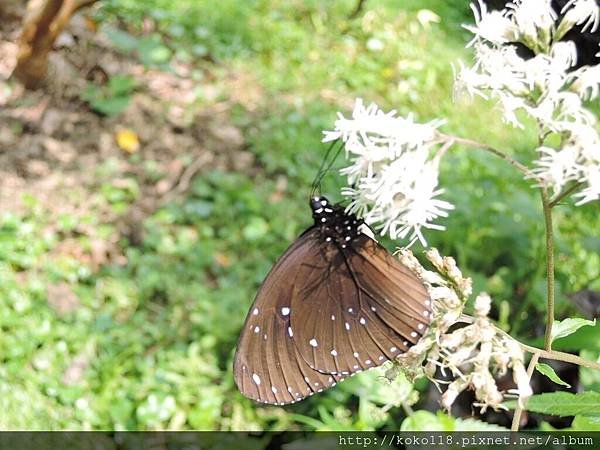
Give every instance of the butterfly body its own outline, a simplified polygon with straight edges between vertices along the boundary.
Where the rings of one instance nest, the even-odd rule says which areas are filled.
[[[314,227],[319,230],[320,236],[323,241],[339,248],[344,249],[354,241],[360,234],[359,227],[365,222],[359,219],[353,214],[346,214],[343,207],[339,205],[332,205],[325,197],[315,197],[311,199],[312,215],[315,223]]]
[[[360,231],[363,221],[345,212],[343,207],[330,204],[325,197],[313,197],[310,202],[314,223],[288,249],[266,277],[247,316],[234,360],[234,374],[236,383],[244,395],[263,403],[280,404],[292,403],[334,385],[345,377],[380,365],[406,351],[425,333],[431,318],[429,297],[421,281],[374,240]]]

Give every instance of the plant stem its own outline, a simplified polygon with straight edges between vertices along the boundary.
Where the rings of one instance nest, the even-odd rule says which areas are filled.
[[[600,371],[600,363],[585,359],[573,354],[552,350],[546,350],[524,344],[518,341],[506,332],[494,325],[494,327],[497,333],[504,336],[509,339],[516,341],[523,350],[535,355],[537,354],[539,358],[566,362],[593,369]],[[470,323],[474,323],[474,318],[464,314],[460,317],[459,322]]]
[[[545,352],[549,355],[553,353],[551,349],[552,339],[552,328],[554,320],[554,293],[555,289],[554,282],[554,243],[553,228],[552,207],[546,187],[542,187],[540,191],[542,203],[545,225],[546,260],[547,282],[547,302],[546,325],[544,343]],[[519,431],[521,414],[525,405],[518,404],[514,414],[511,429],[513,431]],[[536,351],[531,358],[527,371],[528,379],[531,380],[534,368],[541,354],[540,351]],[[557,354],[561,352],[553,352]]]
[[[483,149],[503,159],[515,167],[527,177],[530,178],[536,178],[535,174],[527,167],[504,152],[492,146],[469,139],[449,135],[441,133],[436,134],[443,140],[471,147]]]
[[[560,194],[557,198],[550,202],[550,207],[552,208],[558,204],[565,198],[572,194],[574,192],[581,187],[583,183],[579,182],[576,182],[571,186]]]
[[[521,402],[518,402],[517,407],[513,416],[513,420],[511,426],[511,431],[516,432],[519,430],[521,416],[525,405],[522,405]],[[532,376],[535,366],[539,358],[539,353],[534,353],[530,361],[527,371],[527,375],[530,380]]]
[[[552,330],[554,319],[554,293],[555,289],[554,276],[554,244],[553,229],[552,206],[550,202],[547,189],[543,186],[541,189],[541,195],[545,224],[546,259],[547,283],[547,305],[546,326],[544,342],[544,350],[551,350],[552,338]]]

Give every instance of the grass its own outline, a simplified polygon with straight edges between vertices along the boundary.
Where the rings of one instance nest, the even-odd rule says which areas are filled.
[[[61,429],[330,429],[367,430],[382,427],[398,430],[406,416],[401,408],[381,409],[392,397],[395,405],[417,402],[418,395],[405,380],[390,389],[372,374],[364,374],[297,405],[284,408],[257,407],[238,393],[232,381],[231,361],[240,326],[260,282],[278,256],[310,220],[306,203],[309,187],[324,151],[320,131],[331,128],[337,110],[348,113],[356,96],[425,121],[440,117],[449,119],[445,131],[495,144],[527,162],[533,134],[507,129],[492,106],[481,101],[452,101],[452,62],[469,57],[460,23],[470,19],[466,2],[404,1],[367,2],[363,16],[351,21],[347,17],[356,2],[221,0],[217,9],[211,2],[110,0],[98,14],[103,24],[129,23],[131,34],[147,13],[159,23],[150,48],[166,47],[159,58],[204,59],[227,94],[227,76],[232,70],[250,75],[262,94],[256,111],[237,106],[233,115],[257,161],[257,174],[218,172],[196,178],[185,201],[158,210],[142,224],[145,236],[141,245],[121,242],[128,264],[102,267],[95,272],[75,258],[55,255],[62,235],[45,233],[46,219],[32,198],[29,212],[18,216],[5,211],[0,219],[0,356],[0,428]],[[510,325],[526,338],[544,307],[541,224],[541,213],[535,192],[502,162],[475,150],[457,149],[444,162],[442,178],[449,199],[458,207],[444,223],[449,231],[430,235],[432,244],[453,255],[476,281],[476,289],[486,289],[522,320]],[[592,236],[599,207],[591,205],[575,210],[566,206],[558,218],[559,293],[589,286],[599,269],[598,240]],[[79,303],[76,309],[61,315],[48,304],[49,287],[68,282]],[[101,200],[126,209],[137,189],[108,187],[99,193]],[[338,179],[332,174],[327,190],[337,200]],[[560,294],[559,314],[574,310]],[[281,198],[273,199],[280,179],[287,185]],[[91,216],[89,221],[111,233],[111,227]]]

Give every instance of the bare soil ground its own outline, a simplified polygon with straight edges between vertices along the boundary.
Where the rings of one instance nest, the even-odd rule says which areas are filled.
[[[31,207],[31,198],[37,199],[36,208],[47,217],[47,223],[52,224],[65,215],[81,219],[71,237],[66,236],[60,245],[60,250],[83,259],[96,267],[114,259],[124,262],[117,243],[124,236],[135,242],[140,238],[140,222],[148,213],[185,193],[194,175],[216,169],[253,170],[254,160],[246,145],[242,130],[231,124],[230,109],[236,104],[252,112],[257,108],[261,95],[256,83],[246,75],[225,69],[225,76],[214,77],[210,63],[203,66],[173,62],[169,72],[146,67],[132,57],[118,53],[104,34],[96,31],[84,15],[76,15],[57,43],[51,58],[49,83],[42,90],[28,91],[10,77],[15,64],[19,29],[22,11],[17,7],[1,10],[0,31],[0,211],[19,212]],[[90,82],[103,83],[112,76],[125,74],[133,77],[138,85],[125,112],[113,117],[101,116],[79,97]],[[137,188],[136,202],[123,213],[117,213],[99,194],[103,186],[125,187],[133,180]],[[124,129],[131,130],[139,138],[140,148],[134,152],[122,150],[116,139],[117,132]],[[82,219],[91,217],[102,223],[115,225],[116,232],[107,238],[98,235],[98,225]],[[93,244],[90,250],[82,250],[72,238],[82,234],[88,236]],[[194,93],[202,91],[201,101]]]

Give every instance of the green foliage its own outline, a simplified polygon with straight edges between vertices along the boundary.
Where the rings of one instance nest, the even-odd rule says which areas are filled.
[[[491,424],[475,419],[467,419],[455,418],[442,412],[436,414],[423,410],[419,410],[412,414],[403,421],[399,431],[414,432],[434,431],[443,432],[492,431],[506,431],[506,428],[497,425]]]
[[[580,328],[586,326],[595,326],[596,323],[594,319],[593,321],[577,318],[568,318],[561,321],[555,321],[553,325],[552,332],[552,340],[560,338],[565,337],[576,332]]]
[[[589,391],[575,394],[566,392],[560,392],[544,393],[530,397],[526,406],[528,411],[559,416],[571,416],[580,415],[590,417],[595,421],[600,414],[600,392]],[[505,402],[506,406],[512,408],[516,406],[516,401]]]
[[[537,371],[549,378],[552,381],[557,384],[570,388],[571,386],[560,378],[556,373],[552,367],[546,364],[542,363],[537,363],[535,367]]]
[[[141,62],[147,66],[163,66],[169,62],[172,56],[172,51],[169,47],[165,45],[164,41],[160,35],[156,35],[144,36],[139,38],[127,32],[111,26],[105,26],[102,31],[111,41],[115,47],[124,53],[133,55],[138,58]]]
[[[91,109],[99,113],[109,116],[117,115],[124,111],[130,102],[131,96],[136,87],[136,82],[132,77],[125,75],[115,75],[109,79],[108,83],[102,87],[95,84],[89,83],[86,90],[80,94],[81,99],[89,103]]]

